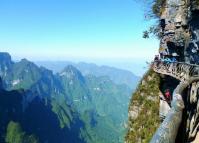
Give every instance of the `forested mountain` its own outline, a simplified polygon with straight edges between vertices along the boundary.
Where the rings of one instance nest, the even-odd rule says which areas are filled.
[[[58,142],[63,143],[69,142],[67,141],[78,143],[84,143],[84,138],[80,139],[81,130],[84,130],[84,123],[79,119],[78,114],[71,110],[71,107],[65,104],[63,105],[58,105],[56,101],[52,100],[44,100],[37,97],[32,100],[28,105],[25,105],[26,100],[24,99],[28,96],[24,90],[18,90],[6,91],[2,89],[0,91],[0,135],[1,133],[0,139],[1,143],[5,142],[12,143],[43,143],[47,142],[52,143]]]
[[[14,143],[17,138],[20,142],[28,142],[25,140],[30,140],[35,143],[37,142],[62,143],[70,142],[73,143],[79,143],[83,142],[90,143],[108,143],[115,142],[119,143],[124,141],[124,136],[126,131],[125,124],[127,120],[128,103],[132,90],[131,88],[124,84],[117,84],[111,80],[109,76],[96,76],[91,73],[84,76],[78,69],[71,65],[66,66],[61,72],[55,74],[50,70],[43,67],[39,67],[32,62],[24,59],[18,62],[13,62],[10,55],[7,53],[0,53],[0,76],[2,80],[2,86],[0,96],[2,104],[0,104],[1,114],[0,119],[2,124],[1,135],[2,142]]]
[[[77,63],[70,62],[64,61],[59,61],[55,62],[51,61],[37,61],[36,64],[40,65],[52,70],[56,73],[56,72],[60,72],[64,67],[68,65],[72,65],[78,69],[84,76],[92,74],[98,77],[103,76],[108,76],[114,83],[119,84],[125,84],[130,87],[130,88],[135,89],[140,78],[132,73],[132,72],[126,70],[120,69],[114,67],[106,66],[97,66],[96,64],[90,63],[81,62]]]

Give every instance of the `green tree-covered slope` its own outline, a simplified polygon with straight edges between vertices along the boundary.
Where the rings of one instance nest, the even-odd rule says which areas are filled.
[[[39,143],[38,139],[33,135],[30,135],[30,136],[25,133],[22,129],[19,123],[11,121],[10,121],[7,127],[6,137],[5,141],[8,143]]]
[[[63,111],[62,115],[58,117],[52,106],[54,103],[50,100],[45,100],[38,98],[36,98],[30,102],[24,108],[24,98],[26,95],[25,91],[22,90],[8,91],[1,89],[0,92],[0,141],[1,143],[8,142],[8,143],[13,142],[30,143],[39,142],[43,143],[44,142],[54,143],[58,142],[63,143],[68,142],[80,143],[84,143],[84,139],[80,137],[81,133],[81,130],[84,130],[84,123],[79,119],[79,115],[73,112],[69,106],[65,105],[65,107],[62,111]]]
[[[159,92],[160,92],[159,88],[160,82],[160,76],[151,70],[149,70],[145,75],[141,81],[132,97],[131,102],[129,108],[129,128],[128,132],[126,136],[126,142],[129,143],[140,143],[138,142],[144,143],[148,143],[152,137],[160,123],[159,116]]]
[[[61,130],[60,136],[64,135],[70,139],[70,137],[75,141],[75,137],[81,141],[85,141],[89,143],[109,143],[114,142],[120,143],[124,142],[124,138],[126,131],[125,125],[127,121],[128,111],[128,102],[130,98],[130,94],[132,91],[129,87],[124,84],[116,84],[106,76],[97,77],[93,75],[84,76],[81,72],[74,67],[70,65],[66,67],[59,73],[55,74],[51,71],[43,67],[39,67],[25,59],[18,62],[13,62],[9,54],[7,53],[0,53],[0,75],[2,78],[2,82],[3,88],[7,90],[7,91],[20,90],[24,91],[23,100],[20,101],[24,104],[23,105],[21,110],[28,111],[23,113],[23,121],[17,123],[21,124],[23,131],[34,129],[32,133],[37,136],[40,141],[48,140],[48,137],[43,133],[51,131],[49,130],[45,131],[46,127],[42,119],[49,120],[55,118],[52,124],[56,124],[57,131]],[[46,113],[51,113],[53,117],[42,117]],[[29,119],[39,122],[38,124],[34,123],[29,125]],[[45,107],[43,115],[39,112]],[[52,143],[56,141],[54,138],[50,139]],[[74,134],[68,137],[70,133]],[[52,138],[54,135],[49,134]],[[31,112],[35,114],[27,114]],[[62,137],[63,141],[66,138]],[[10,100],[6,102],[9,104]],[[14,99],[13,102],[17,102]]]

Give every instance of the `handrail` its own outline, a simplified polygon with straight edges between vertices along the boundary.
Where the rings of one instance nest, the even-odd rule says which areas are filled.
[[[152,68],[155,72],[171,76],[179,80],[184,82],[190,80],[190,78],[198,77],[199,75],[199,66],[197,65],[185,63],[179,62],[165,62],[159,61],[156,61],[152,62],[151,66]]]
[[[168,75],[180,80],[180,83],[176,88],[173,93],[173,98],[171,106],[171,108],[168,113],[165,119],[156,132],[153,137],[150,143],[175,143],[175,141],[178,131],[180,125],[182,120],[182,115],[184,107],[184,102],[182,96],[183,91],[192,83],[199,80],[199,66],[197,65],[192,65],[190,64],[177,62],[173,63],[167,63],[159,61],[154,61],[151,66],[152,68],[155,72]]]

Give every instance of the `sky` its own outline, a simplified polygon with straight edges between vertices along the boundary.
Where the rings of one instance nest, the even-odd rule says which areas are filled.
[[[148,39],[142,39],[142,33],[152,23],[144,20],[144,11],[139,1],[133,0],[0,0],[0,51],[9,52],[12,56],[14,60],[18,60],[24,58],[34,61],[64,61],[64,60],[77,62],[81,61],[88,62],[93,62],[102,65],[110,65],[130,70],[139,75],[143,74],[146,69],[143,68],[146,62],[151,60],[157,52],[158,44],[158,40],[154,38]]]

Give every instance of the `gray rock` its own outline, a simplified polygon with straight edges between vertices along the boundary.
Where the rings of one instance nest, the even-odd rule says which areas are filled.
[[[138,106],[134,106],[132,107],[131,108],[131,109],[128,114],[129,118],[133,119],[134,120],[138,117],[139,113],[139,107]]]
[[[158,101],[158,99],[155,95],[154,97],[152,96],[147,96],[146,99],[154,102],[157,101]]]
[[[199,86],[199,84],[195,82],[195,83],[192,84],[191,90],[190,103],[193,104],[197,102],[197,93]]]

